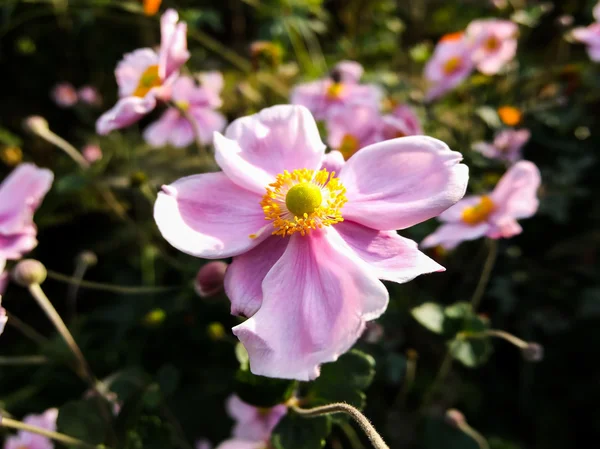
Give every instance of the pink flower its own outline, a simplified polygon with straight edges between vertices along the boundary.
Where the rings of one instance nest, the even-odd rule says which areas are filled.
[[[341,152],[345,159],[349,158],[361,148],[384,140],[381,130],[382,120],[378,110],[370,106],[356,105],[349,105],[348,107],[332,111],[327,121],[328,145],[332,148]]]
[[[152,146],[163,146],[168,143],[176,147],[184,147],[189,145],[194,141],[197,130],[200,141],[204,144],[208,144],[212,139],[213,132],[222,130],[226,124],[226,118],[212,108],[220,106],[221,102],[213,87],[196,86],[193,79],[189,77],[180,77],[173,83],[171,100],[179,107],[167,109],[159,119],[147,127],[144,133],[145,140]],[[196,130],[180,110],[186,110],[195,122]]]
[[[51,96],[55,103],[60,107],[64,108],[68,108],[74,106],[77,102],[78,98],[77,93],[73,85],[67,82],[63,82],[58,84],[52,89]]]
[[[230,439],[225,441],[218,445],[216,449],[268,449],[269,445],[264,441],[251,441],[240,439]]]
[[[54,443],[48,438],[41,435],[25,431],[20,431],[15,435],[7,438],[4,444],[4,449],[54,449]],[[52,408],[39,415],[28,415],[23,420],[24,423],[42,428],[51,431],[56,431],[56,422],[58,415],[58,409]]]
[[[93,106],[98,105],[102,103],[102,98],[101,96],[95,87],[88,85],[81,87],[77,92],[79,100],[89,105]]]
[[[291,93],[291,103],[307,107],[317,120],[324,120],[328,118],[331,112],[349,105],[356,104],[378,109],[383,93],[378,86],[371,84],[358,84],[363,72],[362,65],[352,61],[342,61],[336,65],[330,76],[326,78],[296,86]]]
[[[363,148],[347,161],[335,177],[323,167],[325,146],[321,141],[315,121],[308,110],[302,106],[282,105],[265,109],[257,114],[236,120],[226,129],[225,136],[215,132],[214,140],[216,160],[223,172],[190,176],[163,187],[155,205],[155,220],[164,237],[175,247],[189,254],[210,259],[235,257],[225,276],[225,289],[232,303],[232,313],[251,317],[232,330],[249,352],[251,371],[257,375],[304,380],[317,378],[320,364],[335,360],[352,346],[365,328],[365,323],[380,316],[387,308],[388,292],[378,279],[405,282],[421,274],[444,269],[420,252],[414,242],[399,236],[394,230],[406,228],[439,214],[463,197],[468,179],[468,168],[460,163],[462,157],[437,139],[421,136],[390,140]]]
[[[1,294],[4,290],[4,286],[0,285],[0,336],[3,332],[8,319],[7,316],[6,311],[1,305],[2,300],[2,296]],[[0,260],[0,283],[2,283],[2,276],[5,276],[2,272],[4,268],[4,262]]]
[[[510,21],[493,19],[485,19],[483,20],[476,20],[470,23],[466,30],[467,38],[474,42],[474,48],[472,56],[473,60],[479,71],[487,75],[493,75],[497,73],[509,62],[515,57],[517,48],[517,40],[518,28],[516,24]]]
[[[578,41],[587,45],[587,51],[591,60],[596,62],[600,61],[600,22],[596,22],[586,27],[581,27],[575,28],[572,32],[573,37]],[[594,11],[596,12],[597,6]],[[599,11],[598,15],[600,15]]]
[[[45,195],[50,188],[53,180],[53,175],[51,171],[46,169],[41,169],[32,164],[22,163],[0,184],[0,259],[18,259],[31,250],[37,245],[36,235],[37,230],[33,220],[33,215]]]
[[[541,182],[538,168],[532,163],[528,161],[520,161],[511,167],[500,180],[495,189],[488,195],[474,195],[466,197],[438,217],[443,223],[435,232],[427,237],[422,243],[421,247],[430,247],[440,245],[447,249],[453,248],[463,241],[476,239],[485,236],[495,239],[502,238],[509,238],[522,232],[522,227],[517,223],[517,219],[532,217],[538,209],[537,190]]]
[[[273,430],[282,418],[287,412],[287,407],[282,404],[269,408],[257,408],[242,401],[239,397],[233,395],[228,398],[226,405],[227,413],[236,423],[234,427],[232,435],[235,439],[239,439],[253,441],[265,441],[269,439]]]
[[[395,107],[393,111],[382,118],[383,124],[382,130],[384,139],[388,139],[416,135],[423,135],[423,130],[418,117],[413,110],[413,109],[406,105],[401,105],[396,107]]]
[[[530,137],[530,131],[526,129],[518,130],[507,129],[497,133],[492,144],[485,142],[478,142],[473,145],[473,149],[479,152],[489,158],[503,160],[513,163],[522,158],[522,148],[528,141]]]
[[[194,289],[199,296],[203,298],[207,298],[215,295],[223,290],[224,283],[224,279],[228,264],[222,261],[211,261],[201,267],[196,276],[194,284]]]
[[[88,144],[83,148],[82,153],[83,157],[90,163],[93,163],[97,161],[102,159],[103,155],[101,148],[98,144]]]
[[[453,89],[465,80],[471,73],[473,69],[472,54],[472,47],[469,40],[461,33],[454,33],[450,39],[442,39],[437,45],[432,56],[427,63],[424,70],[424,75],[430,86],[425,97],[426,101],[431,101],[438,98],[447,92]]]
[[[120,99],[112,109],[104,113],[98,120],[96,124],[96,129],[99,134],[107,134],[113,130],[126,127],[136,122],[155,108],[157,100],[166,100],[170,98],[170,87],[177,78],[179,69],[189,58],[186,37],[187,27],[184,22],[178,22],[178,13],[170,8],[161,16],[161,45],[158,53],[152,49],[148,48],[139,49],[125,55],[116,67],[115,74],[119,88]]]

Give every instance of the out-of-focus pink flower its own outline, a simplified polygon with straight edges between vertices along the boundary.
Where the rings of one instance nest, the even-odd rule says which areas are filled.
[[[595,6],[594,5],[593,11],[593,15],[596,21],[599,22],[600,22],[600,2],[599,0]]]
[[[207,439],[206,438],[202,438],[202,439],[197,440],[194,445],[194,448],[197,449],[212,449],[213,447],[212,443]]]
[[[219,444],[216,449],[266,449],[269,447],[265,441],[251,441],[240,439],[229,439]]]
[[[291,94],[291,103],[307,107],[318,121],[327,119],[332,112],[348,106],[357,104],[377,109],[383,96],[382,90],[378,86],[371,84],[358,84],[364,70],[361,65],[352,61],[342,61],[336,65],[329,77],[308,83],[296,85]]]
[[[225,275],[225,289],[232,303],[232,313],[251,317],[232,329],[249,353],[251,371],[258,375],[305,380],[318,377],[320,364],[335,360],[355,343],[369,321],[381,315],[387,307],[388,293],[379,278],[402,283],[422,274],[444,269],[419,251],[415,242],[399,236],[394,230],[403,229],[438,215],[463,197],[468,179],[468,168],[460,162],[463,157],[438,140],[423,136],[414,136],[386,141],[363,148],[346,162],[327,159],[342,168],[334,177],[323,167],[325,146],[321,141],[316,123],[308,110],[302,106],[282,105],[265,109],[257,114],[236,120],[226,129],[225,136],[215,132],[214,140],[216,159],[223,172],[190,176],[163,187],[155,204],[154,216],[161,233],[173,246],[191,255],[214,260],[235,256]]]
[[[203,86],[196,86],[193,79],[189,77],[180,77],[173,83],[171,100],[178,106],[167,109],[159,119],[148,126],[144,132],[144,138],[150,145],[158,147],[168,143],[176,147],[184,147],[190,145],[194,140],[197,131],[200,141],[204,144],[211,143],[213,132],[222,130],[226,124],[226,118],[212,108],[220,106],[220,98],[215,96],[215,88]],[[186,111],[195,122],[193,126],[188,119],[180,110]]]
[[[384,139],[388,139],[416,135],[423,135],[423,130],[419,118],[411,107],[406,105],[400,105],[395,107],[391,113],[382,117],[383,122],[382,131]]]
[[[0,296],[3,295],[8,285],[10,278],[9,273],[5,271],[3,271],[5,263],[5,261],[0,260],[0,265],[2,266],[2,270],[0,270]]]
[[[6,277],[4,272],[3,274],[4,266],[4,261],[0,260],[0,336],[3,332],[8,319],[7,317],[6,310],[1,306],[2,298],[2,294],[5,287],[3,278]]]
[[[26,253],[32,250],[37,244],[36,236],[37,230],[33,220],[33,214],[52,185],[53,174],[50,170],[37,168],[34,164],[22,163],[0,184],[0,259],[19,259]]]
[[[201,297],[205,298],[213,296],[223,290],[224,283],[224,279],[228,264],[222,261],[212,261],[202,266],[196,276],[194,287],[197,294]]]
[[[282,418],[287,412],[287,407],[283,404],[268,408],[258,408],[244,402],[238,397],[233,395],[228,398],[226,405],[227,414],[236,422],[232,432],[233,438],[251,441],[265,441],[269,439],[273,430]]]
[[[78,99],[77,93],[73,85],[67,82],[63,82],[58,84],[52,89],[51,96],[55,103],[60,107],[64,108],[68,108],[73,106],[77,103]]]
[[[361,148],[384,140],[381,130],[382,128],[382,119],[378,110],[370,106],[356,105],[350,105],[347,107],[338,109],[332,112],[327,121],[328,144],[331,148],[340,151],[346,160],[348,159]]]
[[[514,163],[522,158],[522,147],[529,141],[531,133],[526,129],[516,130],[508,129],[503,130],[496,134],[493,143],[482,142],[478,142],[473,145],[473,149],[479,152],[489,158],[502,160]]]
[[[446,249],[453,248],[463,241],[476,239],[485,236],[495,239],[502,238],[508,238],[523,232],[516,220],[533,216],[538,208],[537,190],[541,181],[539,170],[531,161],[520,161],[511,167],[500,180],[495,189],[488,195],[475,195],[466,197],[438,217],[443,223],[435,232],[427,237],[422,243],[421,247],[431,247],[440,245]]]
[[[432,56],[427,63],[424,70],[424,75],[430,86],[426,94],[426,101],[431,101],[437,99],[447,92],[453,89],[466,79],[471,73],[473,69],[472,54],[473,49],[469,39],[466,38],[463,33],[453,33],[450,38],[446,39],[442,38],[436,47]]]
[[[600,61],[600,18],[598,22],[593,23],[587,27],[581,27],[575,28],[572,32],[573,37],[578,41],[586,44],[588,54],[591,60],[596,62]],[[598,7],[596,5],[595,12]],[[600,15],[599,11],[598,15]]]
[[[96,88],[90,85],[86,85],[81,87],[78,91],[78,97],[80,101],[89,105],[96,106],[102,104],[102,98],[100,94]]]
[[[516,24],[510,21],[494,19],[486,19],[484,20],[476,20],[470,23],[466,30],[466,35],[473,43],[474,47],[472,55],[473,60],[478,70],[487,75],[493,75],[497,73],[509,62],[515,57],[517,48],[517,40],[518,28]]]
[[[82,153],[83,157],[90,163],[93,163],[97,161],[102,159],[103,155],[101,148],[98,144],[88,144],[83,148]]]
[[[187,26],[184,22],[180,22],[176,10],[168,9],[161,18],[161,44],[158,53],[152,49],[148,48],[139,49],[125,55],[116,67],[115,74],[119,88],[120,99],[112,109],[104,113],[98,120],[96,124],[96,129],[99,134],[107,134],[113,130],[129,126],[154,109],[158,100],[168,100],[171,95],[170,87],[179,75],[179,68],[186,62],[189,57],[186,38]]]
[[[54,444],[51,439],[41,435],[25,431],[20,431],[15,435],[7,438],[4,444],[4,449],[54,449]],[[23,420],[24,423],[45,429],[51,431],[56,431],[56,422],[58,415],[58,409],[52,408],[39,415],[28,415]]]

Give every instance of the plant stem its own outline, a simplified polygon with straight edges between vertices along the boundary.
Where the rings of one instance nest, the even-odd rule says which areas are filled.
[[[74,161],[83,169],[88,169],[90,165],[77,149],[64,139],[53,132],[49,128],[45,128],[36,130],[36,134],[44,139],[62,150]]]
[[[487,285],[497,257],[497,241],[493,239],[488,239],[487,242],[489,249],[488,255],[485,261],[483,269],[475,291],[471,299],[471,303],[472,311],[475,312],[479,306]]]
[[[48,361],[47,357],[38,355],[34,355],[30,356],[0,356],[0,366],[7,366],[30,365],[37,365],[46,364]]]
[[[490,329],[480,332],[473,333],[465,332],[461,333],[460,336],[461,338],[470,339],[480,339],[490,337],[494,337],[499,338],[505,340],[509,342],[515,346],[521,349],[527,348],[529,345],[527,342],[509,333],[501,330]]]
[[[303,409],[293,405],[292,410],[301,416],[309,418],[338,413],[345,413],[351,416],[365,433],[375,449],[390,449],[367,418],[357,409],[346,403],[335,403],[308,409]]]
[[[34,328],[30,326],[20,319],[13,314],[7,311],[7,315],[8,319],[7,324],[15,328],[21,332],[25,336],[39,345],[43,345],[47,343],[48,339],[38,332]]]
[[[450,345],[446,351],[444,358],[441,364],[435,379],[427,392],[425,393],[423,401],[419,410],[422,411],[428,406],[432,399],[434,395],[437,391],[446,378],[452,368],[453,358],[451,345],[453,344],[454,340],[450,342]]]
[[[464,433],[473,439],[478,445],[482,449],[490,449],[489,445],[485,437],[480,433],[471,427],[468,423],[465,422],[459,425],[459,429]]]
[[[3,427],[21,430],[38,434],[72,447],[77,447],[85,449],[108,449],[103,445],[93,445],[61,433],[48,430],[5,417],[0,417],[0,427]]]

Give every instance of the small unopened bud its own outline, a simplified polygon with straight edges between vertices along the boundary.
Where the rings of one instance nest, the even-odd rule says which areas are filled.
[[[93,163],[97,161],[102,159],[103,155],[102,151],[99,145],[95,144],[87,144],[82,150],[82,154],[88,163]]]
[[[539,362],[543,359],[544,353],[543,346],[537,343],[531,342],[526,346],[522,348],[521,352],[524,360],[531,362]]]
[[[215,295],[223,289],[224,278],[228,265],[227,263],[220,261],[212,261],[201,267],[196,276],[194,284],[194,289],[199,296],[203,298],[207,298]]]
[[[364,335],[364,339],[366,342],[374,344],[379,342],[383,337],[384,333],[384,329],[382,325],[376,322],[372,321],[366,324],[366,330]]]
[[[457,428],[461,428],[466,424],[466,420],[462,412],[456,409],[448,409],[445,414],[445,421],[450,425]]]
[[[218,322],[213,322],[208,325],[207,330],[208,335],[211,340],[216,341],[221,340],[225,337],[226,333],[224,328],[222,324]]]
[[[47,271],[44,265],[39,261],[32,259],[24,259],[17,264],[13,270],[12,273],[13,280],[18,284],[24,287],[28,287],[35,284],[42,284],[45,280],[47,276]]]
[[[97,264],[98,260],[96,254],[91,251],[85,250],[87,251],[83,251],[77,255],[76,259],[77,263],[83,264],[87,266],[93,266]]]
[[[40,116],[34,115],[35,116],[30,116],[25,119],[24,124],[25,128],[33,133],[38,134],[45,131],[49,129],[49,125],[46,119]]]

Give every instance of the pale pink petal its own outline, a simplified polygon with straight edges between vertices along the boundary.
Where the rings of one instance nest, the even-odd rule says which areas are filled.
[[[496,206],[496,210],[492,216],[492,221],[500,220],[507,216],[517,219],[531,217],[537,211],[539,203],[537,196],[537,191],[541,182],[540,172],[536,165],[528,161],[520,161],[511,167],[500,180],[496,187],[492,193],[491,198]]]
[[[437,217],[439,221],[446,222],[461,222],[464,211],[468,208],[473,207],[477,205],[481,202],[481,195],[470,195],[466,196],[442,213]]]
[[[154,210],[154,216],[159,229],[165,239],[175,247],[188,254],[209,259],[224,258],[244,253],[254,247],[271,234],[271,226],[265,224],[265,219],[260,204],[261,197],[232,183],[224,173],[206,173],[182,178],[172,184],[163,187],[163,191],[159,193]]]
[[[489,158],[495,158],[499,156],[498,151],[496,147],[492,144],[485,142],[477,142],[472,145],[472,150],[476,151]]]
[[[394,231],[379,231],[348,221],[337,224],[335,228],[350,247],[356,252],[358,256],[370,266],[373,273],[377,278],[400,283],[405,283],[422,274],[442,271],[446,269],[417,249],[417,243],[409,239],[400,236]]]
[[[55,102],[59,107],[66,108],[74,106],[78,100],[77,92],[71,83],[63,82],[55,86],[51,92],[51,96]]]
[[[240,439],[229,439],[219,444],[215,449],[267,449],[267,443],[263,441],[251,441]]]
[[[239,185],[262,195],[268,185],[274,181],[276,175],[286,170],[291,172],[295,169],[317,169],[321,166],[325,148],[321,140],[317,126],[309,111],[302,106],[280,105],[264,109],[257,114],[237,119],[228,126],[224,136],[216,132],[214,140],[216,161],[229,178]]]
[[[169,141],[171,145],[178,148],[182,148],[186,147],[190,145],[194,142],[195,138],[195,133],[194,129],[188,120],[184,117],[180,115],[172,132],[169,137]]]
[[[521,233],[522,232],[522,228],[516,220],[510,217],[505,217],[501,220],[497,220],[491,227],[487,234],[491,238],[497,239],[500,238],[510,238]]]
[[[599,43],[593,46],[588,46],[587,48],[587,52],[591,60],[596,62],[600,61],[600,41]]]
[[[131,96],[136,90],[140,82],[140,79],[144,72],[150,67],[158,64],[158,56],[156,52],[149,48],[142,48],[129,53],[125,54],[123,58],[117,65],[115,71],[115,75],[119,88],[119,96],[124,97]]]
[[[187,30],[187,25],[184,21],[178,23],[179,19],[178,13],[173,9],[169,9],[161,16],[161,43],[159,55],[159,75],[163,81],[176,72],[189,59],[190,54],[187,48],[187,40],[186,36]]]
[[[251,370],[254,374],[307,381],[318,377],[320,364],[335,360],[355,343],[364,329],[366,321],[374,319],[381,315],[387,307],[388,294],[383,284],[372,275],[368,267],[352,253],[350,249],[331,226],[303,236],[293,234],[284,254],[268,273],[263,282],[263,304],[253,316],[232,330],[249,352]]]
[[[144,97],[135,97],[131,96],[120,99],[114,107],[102,115],[96,122],[96,130],[98,134],[105,135],[114,130],[126,127],[136,122],[155,108],[156,104],[155,89],[153,89]]]
[[[347,190],[346,195],[348,201],[341,211],[344,218],[378,230],[393,230],[406,228],[438,215],[462,198],[465,192],[468,180],[468,166],[459,163],[462,159],[461,154],[450,150],[446,144],[434,138],[423,136],[411,136],[386,141],[363,148],[347,161],[340,174],[340,180]]]
[[[316,120],[325,120],[329,108],[334,101],[328,99],[326,94],[329,87],[333,82],[329,79],[325,79],[296,85],[292,90],[290,96],[290,103],[296,105],[303,106],[310,110]]]
[[[36,248],[38,242],[36,236],[37,231],[34,225],[28,225],[21,230],[20,232],[8,235],[0,234],[0,259],[16,260],[21,258],[25,254]]]
[[[381,133],[381,118],[378,109],[370,106],[356,105],[352,105],[347,107],[334,110],[329,116],[327,122],[327,134],[328,138],[327,142],[330,148],[339,149],[342,144],[344,137],[348,135],[357,140],[360,148],[377,142],[383,140]]]
[[[192,107],[189,112],[196,121],[197,125],[197,130],[199,134],[201,142],[205,145],[211,144],[215,132],[220,132],[225,128],[227,121],[225,117],[220,113],[206,107]]]
[[[572,30],[572,34],[575,39],[581,42],[591,46],[600,46],[600,23],[593,23],[587,27],[579,27]]]
[[[221,72],[215,71],[209,72],[203,72],[198,75],[198,79],[200,80],[201,86],[207,93],[208,103],[209,107],[217,108],[221,107],[222,103],[220,95],[224,85],[224,81],[223,76]]]
[[[441,246],[447,249],[451,249],[455,247],[463,241],[478,239],[486,235],[491,227],[489,223],[485,222],[475,225],[469,225],[465,223],[456,222],[458,223],[445,223],[438,227],[436,231],[424,239],[420,246],[424,248],[437,246]]]
[[[175,132],[180,118],[180,114],[178,110],[174,108],[169,108],[163,113],[159,119],[149,125],[144,131],[143,136],[145,141],[150,145],[156,147],[165,146],[170,140],[172,133]]]
[[[225,403],[225,408],[227,413],[234,421],[243,423],[252,421],[256,417],[257,413],[257,408],[241,400],[238,396],[234,394],[228,397]]]
[[[180,76],[173,82],[171,90],[171,97],[174,102],[183,102],[188,104],[195,104],[208,105],[208,100],[204,89],[197,85],[193,78],[186,76]]]
[[[358,63],[354,61],[341,61],[334,66],[334,71],[338,72],[341,78],[341,81],[347,83],[358,83],[363,74],[364,70],[362,66]]]
[[[251,317],[261,306],[263,297],[262,286],[263,279],[284,252],[289,240],[280,236],[271,236],[259,245],[247,252],[236,257],[228,268],[225,277],[225,291],[231,302],[231,314]]]
[[[234,395],[227,398],[226,407],[228,413],[236,422],[232,432],[232,437],[252,441],[267,441],[270,437],[272,431],[277,424],[287,412],[287,407],[284,405],[280,405],[267,409],[259,409],[244,402]]]
[[[8,285],[9,281],[9,276],[8,272],[2,270],[4,270],[5,261],[0,260],[0,267],[1,265],[0,274],[0,297],[3,295]],[[1,310],[5,310],[0,307],[0,320],[3,321],[2,327],[3,326],[5,325],[7,321],[5,311],[3,318]]]
[[[489,52],[477,62],[477,69],[487,75],[493,75],[497,73],[509,62],[513,60],[516,55],[517,49],[517,41],[514,39],[510,39],[502,42],[500,47],[497,51]]]
[[[339,174],[345,162],[343,154],[341,152],[334,150],[326,154],[324,158],[322,168],[324,168],[330,172],[334,172],[337,174]]]

